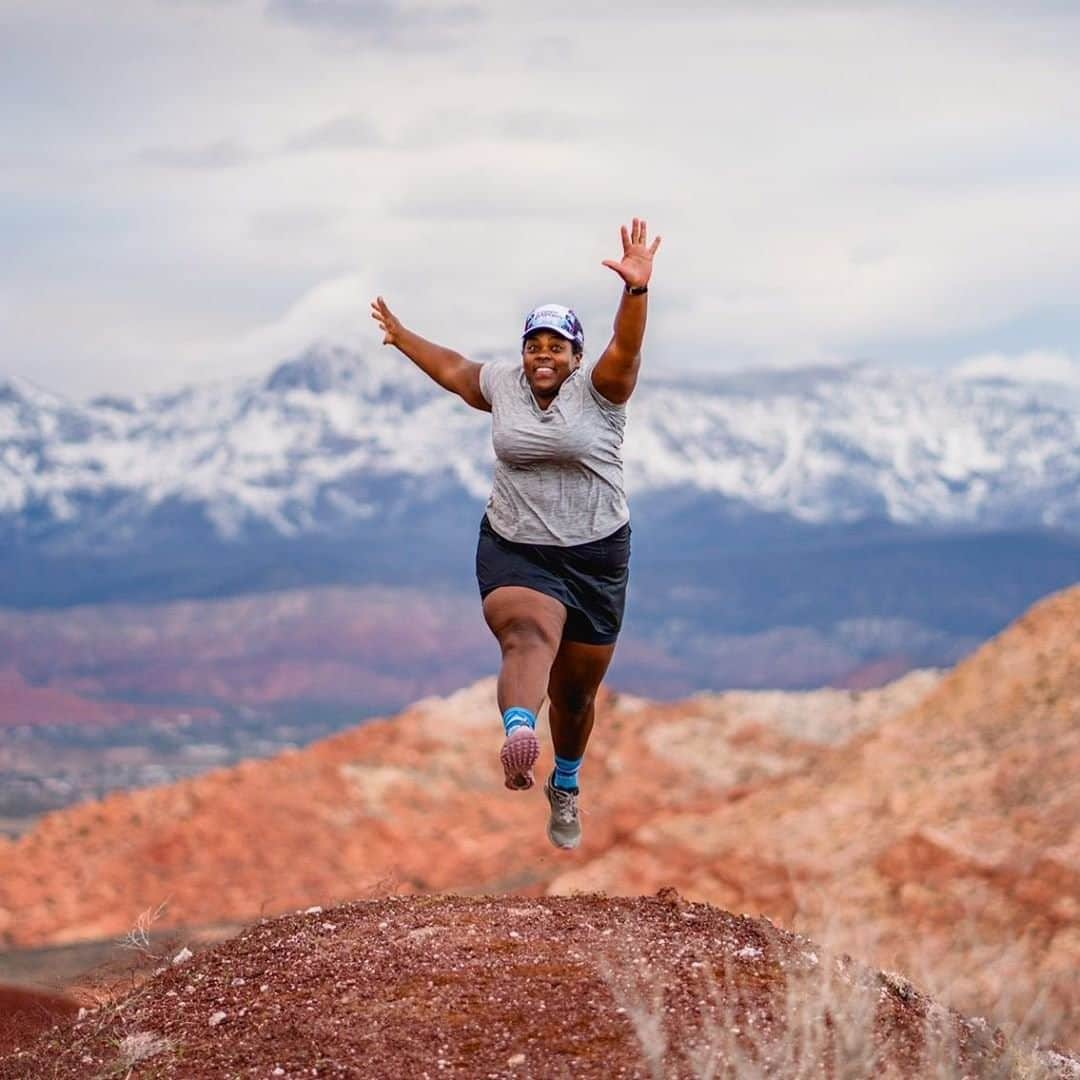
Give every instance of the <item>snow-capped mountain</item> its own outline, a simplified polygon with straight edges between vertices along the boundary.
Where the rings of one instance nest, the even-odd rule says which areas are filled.
[[[1056,396],[1047,388],[998,380],[961,380],[921,373],[899,374],[861,367],[785,372],[720,380],[707,387],[690,388],[686,383],[648,388],[635,418],[637,429],[627,457],[631,477],[641,489],[681,483],[747,503],[758,510],[786,513],[802,521],[818,523],[883,518],[904,525],[1000,527],[1034,526],[1080,528],[1080,406],[1067,389]]]
[[[396,353],[321,346],[276,368],[266,379],[223,382],[140,399],[100,398],[84,406],[72,405],[19,379],[0,380],[0,537],[67,550],[137,547],[150,521],[156,533],[200,519],[220,541],[347,532],[351,523],[413,512],[410,507],[458,498],[472,506],[487,494],[491,464],[489,419],[442,391]],[[857,368],[766,373],[714,379],[642,383],[632,404],[625,451],[628,487],[637,500],[677,490],[808,523],[850,523],[869,518],[919,526],[1080,528],[1080,410],[1073,395],[1000,380],[967,380]]]
[[[634,520],[628,639],[615,674],[624,684],[671,694],[709,685],[814,686],[878,663],[890,671],[952,662],[1044,594],[1080,578],[1080,410],[1069,388],[891,373],[864,367],[643,382],[631,403],[625,453]],[[363,695],[378,693],[389,668],[410,679],[451,659],[431,612],[477,610],[470,564],[491,470],[490,418],[449,396],[393,351],[317,347],[257,379],[236,379],[138,399],[110,397],[75,406],[19,378],[0,382],[0,609],[78,608],[90,628],[121,622],[154,641],[166,607],[186,630],[181,669],[216,649],[260,684],[269,670],[249,668],[259,649],[257,628],[239,629],[224,598],[273,594],[281,601],[266,618],[290,622],[268,654],[306,672],[336,634],[345,634],[344,654],[372,667]],[[23,678],[47,686],[60,656],[76,671],[104,678],[123,657],[94,630],[60,642],[33,629],[21,650]],[[376,623],[386,649],[326,618],[324,586],[364,586],[349,596],[380,597]],[[134,680],[119,678],[126,694],[162,687],[168,665],[160,657]],[[462,682],[490,670],[491,655],[478,653]],[[334,698],[324,666],[311,694]],[[202,694],[213,681],[204,672],[185,682]]]

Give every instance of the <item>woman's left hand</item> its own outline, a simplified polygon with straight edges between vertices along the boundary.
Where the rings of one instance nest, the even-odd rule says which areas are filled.
[[[621,236],[623,248],[623,255],[621,261],[606,260],[601,264],[618,273],[628,287],[641,287],[647,285],[651,276],[653,257],[661,242],[661,237],[656,237],[651,245],[647,245],[647,228],[645,219],[633,218],[630,230],[625,226],[621,226]]]

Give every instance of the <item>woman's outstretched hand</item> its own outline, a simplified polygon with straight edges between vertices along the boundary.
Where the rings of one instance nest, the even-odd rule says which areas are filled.
[[[625,226],[621,226],[623,253],[621,261],[606,260],[601,264],[616,272],[629,287],[641,287],[647,285],[651,276],[653,258],[661,242],[661,237],[657,236],[650,246],[647,242],[647,225],[644,219],[633,218],[630,230]]]
[[[399,342],[403,327],[400,321],[390,310],[380,295],[371,304],[371,316],[379,325],[384,335],[382,343],[396,346]]]

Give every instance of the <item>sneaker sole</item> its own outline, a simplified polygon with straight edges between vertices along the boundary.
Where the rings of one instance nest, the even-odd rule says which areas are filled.
[[[565,842],[556,838],[549,825],[547,832],[547,836],[552,845],[559,850],[573,850],[580,846],[581,839],[580,832],[577,837]]]
[[[504,770],[505,786],[511,790],[527,790],[534,785],[533,767],[539,757],[540,747],[539,740],[534,731],[526,727],[519,727],[506,737],[500,752],[500,761]]]

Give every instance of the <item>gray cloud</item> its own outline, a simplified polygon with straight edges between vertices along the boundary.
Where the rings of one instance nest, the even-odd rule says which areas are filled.
[[[196,171],[214,171],[234,168],[283,154],[294,154],[318,151],[364,148],[382,145],[382,135],[367,118],[359,114],[340,116],[302,131],[283,142],[277,150],[256,151],[234,138],[226,138],[197,146],[161,146],[144,148],[137,156],[138,162],[161,168]]]
[[[412,151],[428,150],[480,141],[490,141],[498,143],[547,143],[562,144],[579,142],[601,131],[600,121],[595,117],[553,106],[545,109],[527,108],[508,109],[495,114],[444,110],[430,112],[404,132],[396,144],[398,148]]]
[[[146,164],[168,168],[191,170],[215,170],[233,168],[250,162],[258,156],[234,139],[224,139],[196,147],[154,147],[144,149],[138,156],[140,161]]]
[[[380,132],[368,118],[360,114],[350,114],[337,117],[299,133],[288,140],[284,147],[287,152],[305,152],[323,150],[366,148],[382,145],[384,141]]]
[[[496,136],[514,141],[563,143],[581,140],[595,133],[597,125],[580,113],[571,113],[555,109],[517,109],[507,111],[494,118],[492,125]]]
[[[195,355],[231,370],[231,344],[319,283],[362,269],[433,335],[460,325],[460,294],[430,282],[468,281],[476,296],[475,342],[496,344],[534,301],[567,295],[584,316],[607,321],[614,282],[599,261],[617,253],[617,224],[640,212],[666,237],[657,286],[655,339],[688,366],[872,354],[896,363],[1045,348],[1080,352],[1075,296],[1080,286],[1080,100],[1074,92],[1080,42],[1080,5],[962,0],[806,0],[800,3],[625,0],[614,19],[600,0],[553,0],[541,8],[473,0],[232,0],[185,0],[91,7],[41,0],[35,5],[0,4],[0,95],[14,106],[0,115],[0,248],[16,253],[0,267],[0,365],[34,367],[81,390],[169,383]]]
[[[481,14],[479,7],[464,4],[437,10],[417,10],[394,0],[268,0],[266,10],[270,17],[334,34],[340,39],[344,37],[355,43],[363,43],[407,49],[440,47],[450,44],[456,31],[477,21]]]
[[[158,0],[165,7],[182,8],[187,7],[217,9],[222,9],[236,6],[239,0]]]
[[[836,13],[863,15],[886,12],[909,13],[920,8],[938,15],[961,14],[1013,14],[1025,17],[1035,15],[1080,17],[1080,12],[1074,0],[944,0],[869,0],[665,0],[664,15],[680,13],[713,15],[719,17],[733,16],[786,14],[809,16]],[[573,0],[573,7],[581,14],[606,14],[611,10],[605,0]],[[655,0],[623,0],[619,10],[655,15],[657,11]]]
[[[401,20],[399,5],[389,0],[268,0],[267,14],[287,21],[322,28],[348,32],[377,37]]]
[[[310,205],[306,206],[294,206],[254,213],[250,218],[250,228],[253,235],[278,243],[297,240],[309,243],[314,241],[325,242],[335,230],[340,228],[347,215],[340,209]]]
[[[611,211],[609,193],[588,184],[568,192],[550,173],[525,177],[487,171],[464,171],[456,174],[444,173],[436,178],[420,177],[388,206],[395,217],[416,221],[534,222],[592,223]]]

